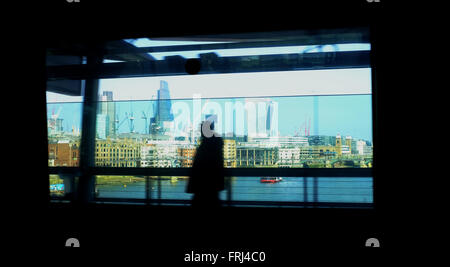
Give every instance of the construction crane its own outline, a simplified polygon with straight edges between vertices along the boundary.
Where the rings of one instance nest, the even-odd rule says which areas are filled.
[[[62,108],[60,105],[59,108],[56,114],[55,115],[55,111],[54,113],[55,109],[53,107],[52,112],[51,118],[54,123],[56,123],[57,118],[58,118]]]
[[[143,110],[142,112],[143,116],[140,118],[144,119],[144,124],[145,122],[144,127],[145,127],[144,130],[144,134],[148,134],[148,123],[147,116]]]
[[[115,133],[118,133],[118,129],[120,126],[119,122],[120,122],[119,120],[119,116],[117,115],[115,115],[114,126],[115,124]]]
[[[310,136],[310,131],[311,119],[309,116],[308,120],[308,124],[307,127],[306,136]]]
[[[121,122],[119,117],[120,111],[119,105],[117,109],[117,114],[116,114],[114,122],[115,124],[115,133],[118,134],[119,130],[119,129],[123,124],[124,122],[128,120],[127,115]]]
[[[130,133],[133,133],[134,131],[134,119],[135,119],[133,115],[133,112],[130,112],[130,114],[126,112],[125,113],[126,119],[128,120],[129,124]]]
[[[59,108],[56,114],[54,112],[54,108],[52,111],[52,120],[53,118],[56,122],[57,117],[58,118],[62,108],[62,106],[59,106]]]
[[[128,117],[129,121],[129,123],[130,133],[134,133],[134,120],[135,118],[133,114],[132,99],[130,102],[130,113]]]
[[[123,122],[118,123],[117,129],[116,132],[118,132],[118,130],[122,124],[126,121],[127,121],[127,118],[125,118],[121,121]],[[117,118],[117,122],[119,122],[118,117]]]
[[[49,122],[49,125],[48,125],[51,129],[55,129],[56,125],[56,122],[60,114],[62,107],[63,106],[59,106],[59,108],[57,112],[56,113],[55,115],[55,108],[52,109],[52,113],[50,117],[51,118]]]
[[[294,136],[298,136],[302,133],[304,133],[304,136],[309,136],[310,134],[310,130],[311,118],[305,116],[305,121],[302,123],[298,129],[298,130],[293,131],[295,132]]]
[[[150,132],[149,124],[148,123],[150,119],[149,117],[150,111],[151,106],[152,108],[151,101],[147,108],[146,112],[142,111],[143,116],[141,118],[145,120],[145,126],[144,124],[145,129],[144,130],[144,134],[149,134]]]

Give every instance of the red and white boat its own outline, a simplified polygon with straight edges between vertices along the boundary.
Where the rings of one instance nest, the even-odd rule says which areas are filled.
[[[261,179],[260,177],[260,182],[263,183],[275,183],[279,182],[283,180],[282,177],[262,177]]]

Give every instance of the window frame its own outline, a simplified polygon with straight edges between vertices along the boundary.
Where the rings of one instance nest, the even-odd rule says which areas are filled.
[[[102,63],[105,55],[124,53],[122,50],[104,50],[101,43],[97,43],[87,49],[87,64],[77,65],[47,66],[47,80],[70,79],[86,80],[85,94],[90,95],[87,100],[83,101],[83,110],[96,110],[96,103],[94,95],[98,95],[98,87],[99,79],[106,78],[135,77],[173,75],[187,75],[181,64],[177,65],[175,72],[171,71],[166,73],[150,73],[162,68],[154,62],[143,63],[139,62],[132,62]],[[96,112],[84,112],[83,117],[81,135],[82,140],[79,153],[80,167],[48,167],[48,174],[68,174],[79,178],[83,189],[76,192],[85,202],[104,201],[108,199],[97,199],[93,196],[93,186],[95,182],[95,175],[126,175],[161,176],[189,176],[190,168],[148,168],[126,167],[95,167],[95,151],[98,150],[95,140],[95,127],[88,131],[89,125],[96,124]],[[372,168],[275,168],[225,168],[225,176],[270,176],[303,177],[371,177],[373,182],[372,192],[373,198],[373,203],[340,203],[306,202],[285,203],[265,201],[233,201],[228,197],[228,204],[235,205],[300,206],[337,206],[373,208],[377,202],[375,182],[377,165],[376,160],[377,150],[376,146],[373,150],[373,164]],[[371,51],[335,52],[324,52],[318,53],[326,59],[332,57],[338,58],[347,57],[364,58],[364,62],[359,62],[352,59],[349,60],[350,64],[327,64],[311,67],[308,63],[301,66],[296,66],[296,70],[303,69],[342,69],[358,67],[368,67],[372,69],[372,121],[373,143],[377,140],[376,109],[376,83],[374,65],[372,61],[374,51],[373,42],[371,42]],[[186,204],[187,201],[152,199],[145,199],[146,203],[151,202],[160,204],[169,203],[179,203]],[[122,202],[140,202],[136,199],[111,199],[107,201]],[[138,48],[137,52],[148,52],[163,48]],[[194,47],[200,49],[210,49],[216,45],[202,45]],[[214,73],[227,73],[229,69],[216,68]],[[303,59],[317,59],[317,55],[308,55]],[[191,44],[177,49],[192,49]],[[256,44],[249,42],[243,45],[248,47]],[[230,48],[236,48],[236,44],[226,44]],[[243,70],[231,68],[235,74]],[[256,68],[252,71],[269,71]],[[224,50],[224,44],[219,44],[220,48]],[[271,56],[259,56],[263,59]],[[291,66],[287,66],[285,70],[290,70]],[[234,63],[229,60],[228,65]],[[231,195],[228,191],[227,196]]]

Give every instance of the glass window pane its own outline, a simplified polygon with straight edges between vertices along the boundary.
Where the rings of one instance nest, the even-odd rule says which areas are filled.
[[[344,95],[371,94],[371,68],[354,68],[350,69],[310,70],[236,73],[168,76],[100,79],[100,91],[102,97],[104,92],[110,92],[103,101],[107,100],[111,94],[114,101],[160,100],[167,100],[201,98],[205,99],[216,98],[255,97],[296,96]]]
[[[373,203],[373,177],[340,177],[338,178],[328,177],[229,177],[229,184],[231,191],[231,201],[260,201],[283,202],[304,202],[351,203]],[[146,189],[146,178],[141,176],[96,176],[96,195],[97,199],[108,198],[145,199],[147,194]],[[188,181],[188,177],[183,176],[179,177],[173,176],[148,176],[150,200],[188,200],[192,199],[192,194],[186,192],[186,188]],[[219,196],[221,200],[227,201],[227,189],[220,192]]]
[[[82,101],[82,97],[70,96],[48,92],[47,93],[47,117],[48,151],[48,166],[57,166],[72,167],[79,166],[80,155],[79,151],[81,136]]]
[[[371,168],[373,160],[371,94],[366,94],[350,95],[269,97],[261,98],[229,98],[117,101],[112,100],[100,102],[97,115],[96,144],[96,165],[106,167],[191,167],[200,141],[200,122],[211,117],[215,118],[215,131],[224,138],[224,167],[254,167],[339,168]]]
[[[373,179],[369,177],[365,178],[343,178],[323,177],[318,180],[318,190],[319,202],[340,202],[363,203],[373,203]]]
[[[85,81],[80,79],[65,79],[64,77],[48,78],[46,85],[46,97],[48,148],[48,166],[57,166],[72,167],[79,166],[80,155],[79,151],[81,135],[82,121],[82,109]],[[48,48],[46,58],[46,66],[50,68],[57,68],[61,66],[80,66],[85,64],[85,57],[77,55],[73,55],[64,50],[59,52],[57,48]]]
[[[213,118],[216,133],[224,139],[224,168],[371,168],[373,160],[372,119],[372,86],[369,53],[368,32],[364,29],[344,29],[339,31],[259,33],[200,37],[118,40],[105,43],[104,65],[99,68],[99,101],[96,112],[95,141],[95,166],[106,167],[190,168],[193,164],[200,140],[200,122]],[[83,80],[90,75],[82,65],[86,63],[86,57],[59,56],[60,52],[50,50],[48,58],[49,80],[47,84],[47,121],[49,144],[49,166],[78,166],[84,84]],[[226,200],[230,192],[232,200],[242,201],[305,202],[339,202],[372,203],[372,178],[235,177],[231,177],[231,192],[222,191],[219,198]],[[185,193],[187,177],[112,176],[96,176],[96,195],[98,199],[106,198],[180,200],[191,200],[191,194]],[[186,75],[185,64],[187,58],[198,58],[203,67],[198,75]],[[62,182],[53,178],[51,188],[54,194],[60,194]]]
[[[146,195],[145,192],[145,177],[129,176],[113,176],[96,176],[95,196],[98,198],[119,198],[140,199],[144,199]]]
[[[341,202],[358,203],[373,203],[373,197],[372,193],[373,187],[371,177],[347,177],[349,178],[342,177],[336,178],[320,177],[316,178],[308,177],[233,177],[231,180],[232,194],[232,200],[241,201],[255,201],[298,202],[328,202],[337,203]],[[313,179],[317,179],[316,184]]]
[[[148,178],[149,199],[162,199],[191,200],[192,195],[185,192],[188,179],[188,177],[182,176],[120,176],[113,175],[109,176],[96,176],[96,185],[95,194],[98,199],[105,198],[117,198],[140,199],[145,199],[147,194],[146,189],[146,178]]]
[[[50,196],[53,198],[65,198],[70,197],[71,193],[73,193],[73,188],[75,181],[78,178],[74,176],[69,174],[50,174],[49,176],[50,192]]]
[[[186,188],[188,181],[188,177],[182,177],[168,176],[166,177],[163,176],[159,177],[160,181],[155,180],[153,183],[154,188],[161,187],[161,199],[176,199],[189,200],[192,198],[192,194],[186,192]]]
[[[49,175],[50,191],[50,195],[52,196],[63,197],[65,194],[64,180],[59,177],[59,175]]]

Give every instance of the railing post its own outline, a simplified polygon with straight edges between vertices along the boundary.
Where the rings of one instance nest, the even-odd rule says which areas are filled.
[[[308,190],[307,183],[307,177],[303,177],[303,202],[305,207],[308,200],[308,195],[307,188]]]
[[[318,177],[313,177],[313,205],[316,206],[318,202]]]
[[[226,181],[227,193],[227,205],[230,206],[231,206],[232,200],[232,177],[227,177],[226,179],[227,183]]]
[[[162,177],[158,176],[157,181],[158,182],[157,186],[158,190],[157,189],[158,199],[158,205],[161,205],[161,178]]]
[[[145,186],[146,200],[146,204],[149,205],[150,205],[151,199],[151,184],[149,176],[145,176]]]

